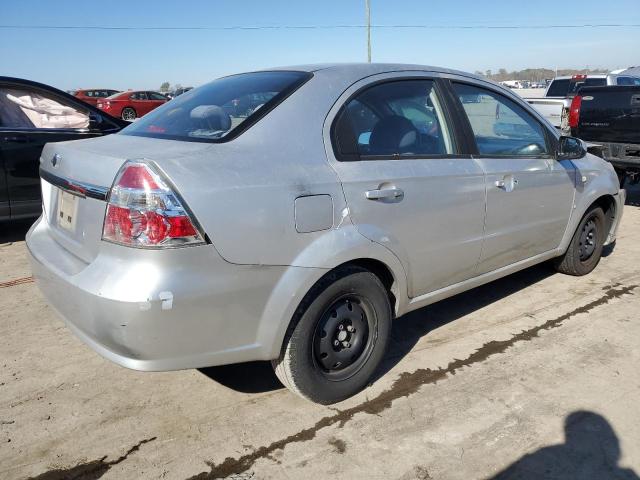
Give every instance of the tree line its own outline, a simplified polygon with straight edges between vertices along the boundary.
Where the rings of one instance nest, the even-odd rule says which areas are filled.
[[[486,77],[494,81],[519,80],[527,80],[537,82],[541,82],[547,79],[553,79],[556,75],[556,70],[547,68],[531,68],[518,71],[512,71],[510,72],[503,68],[495,72],[489,69],[484,72],[477,70],[475,73]],[[578,74],[599,74],[608,73],[608,70],[602,69],[557,69],[557,76],[570,76]]]

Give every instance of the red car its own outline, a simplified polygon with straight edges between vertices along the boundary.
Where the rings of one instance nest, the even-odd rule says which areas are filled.
[[[127,121],[132,121],[137,118],[142,116],[161,105],[169,101],[165,96],[157,92],[149,91],[128,91],[119,93],[103,99],[98,100],[97,107],[113,116],[119,117]]]
[[[119,92],[118,90],[110,89],[81,89],[74,92],[73,95],[78,98],[85,102],[95,106],[99,99],[105,98],[113,95]]]

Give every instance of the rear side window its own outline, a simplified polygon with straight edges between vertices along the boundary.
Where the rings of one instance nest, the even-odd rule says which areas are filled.
[[[470,85],[453,83],[454,90],[461,102],[468,119],[475,138],[480,155],[518,157],[545,156],[549,154],[544,128],[530,113],[513,101],[504,96],[490,90]],[[472,97],[475,101],[469,102]]]
[[[159,93],[155,92],[148,92],[149,99],[152,100],[167,100],[167,98],[163,95]]]
[[[222,142],[229,140],[248,128],[276,106],[311,77],[311,73],[290,71],[269,71],[242,74],[225,77],[183,94],[146,115],[123,130],[122,134],[189,141]]]
[[[435,156],[453,154],[452,141],[437,93],[432,80],[403,80],[379,84],[362,91],[344,105],[333,126],[334,151],[338,160],[343,161],[372,160],[390,158]]]
[[[570,84],[570,79],[561,79],[559,80],[553,80],[548,89],[546,96],[549,97],[566,97],[569,92]]]

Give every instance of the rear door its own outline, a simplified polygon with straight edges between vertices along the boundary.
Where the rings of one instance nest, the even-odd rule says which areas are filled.
[[[49,142],[81,139],[118,131],[121,127],[82,104],[55,92],[28,84],[7,83],[0,86],[0,156],[3,164],[6,187],[12,218],[38,216],[41,210],[41,200],[39,170],[40,156],[44,145]]]
[[[460,110],[466,117],[469,136],[475,139],[475,157],[486,174],[487,206],[484,244],[477,274],[482,274],[552,250],[559,246],[569,220],[573,202],[575,179],[575,171],[572,162],[555,160],[555,138],[545,125],[523,106],[494,89],[470,83],[452,82],[452,88]],[[477,95],[480,101],[474,103],[464,102],[471,95]]]
[[[473,277],[479,259],[482,240],[485,208],[483,171],[471,157],[460,153],[463,149],[454,132],[454,121],[447,109],[438,80],[428,76],[407,78],[401,74],[387,74],[360,81],[345,92],[330,114],[332,150],[330,160],[342,183],[351,218],[361,234],[393,251],[403,264],[409,285],[409,294],[412,298]]]
[[[162,94],[155,92],[147,92],[147,95],[150,101],[151,103],[152,101],[152,106],[151,110],[156,108],[166,103],[167,99]]]
[[[135,108],[137,112],[139,117],[144,115],[151,111],[154,107],[154,102],[148,98],[148,92],[138,92],[136,97]]]

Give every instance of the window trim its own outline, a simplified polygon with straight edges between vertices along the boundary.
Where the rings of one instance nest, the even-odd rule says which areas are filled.
[[[447,86],[459,116],[465,132],[472,157],[481,159],[494,158],[531,159],[555,159],[557,147],[553,137],[544,123],[542,122],[526,108],[515,100],[510,98],[502,92],[487,86],[455,78],[456,79],[448,79],[448,84]],[[493,154],[484,154],[480,153],[477,143],[476,136],[471,125],[463,105],[458,96],[455,90],[454,84],[460,84],[491,92],[496,95],[509,100],[520,107],[539,125],[543,132],[547,153],[540,155]]]
[[[451,108],[447,90],[442,84],[442,79],[438,77],[418,75],[409,75],[400,77],[382,78],[362,86],[350,95],[342,104],[332,120],[329,134],[334,156],[337,161],[346,163],[368,161],[395,160],[419,160],[465,158],[471,158],[470,154],[464,153],[460,133],[460,126]],[[337,124],[349,103],[360,95],[364,91],[385,84],[417,80],[432,82],[441,107],[445,123],[451,140],[452,148],[452,153],[446,154],[408,154],[376,155],[344,154],[340,152],[337,134]]]

